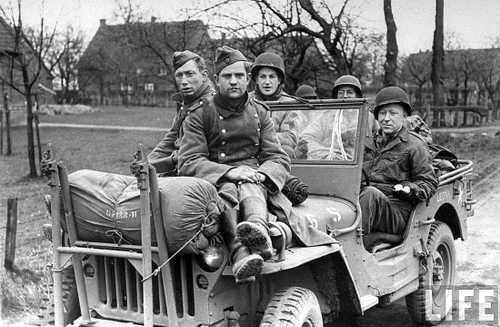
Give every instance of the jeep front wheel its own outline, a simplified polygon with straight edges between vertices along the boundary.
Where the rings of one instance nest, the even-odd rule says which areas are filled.
[[[455,278],[455,254],[454,239],[451,231],[447,224],[437,221],[431,227],[427,243],[427,248],[430,254],[426,261],[426,271],[419,278],[419,289],[406,297],[407,308],[412,319],[418,323],[435,325],[440,323],[444,319],[451,309],[451,303],[446,303],[446,290],[453,285]]]
[[[300,287],[289,287],[275,293],[273,297],[268,304],[260,324],[261,327],[279,326],[284,327],[296,327],[300,326],[313,327],[318,327],[323,326],[322,316],[318,300],[314,293],[308,289]]]

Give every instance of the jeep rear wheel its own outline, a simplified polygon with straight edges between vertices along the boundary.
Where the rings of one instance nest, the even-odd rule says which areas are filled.
[[[284,327],[296,327],[300,326],[309,327],[316,327],[323,326],[323,322],[319,303],[314,293],[308,289],[300,287],[289,287],[275,293],[275,294],[268,304],[260,324],[261,327],[279,326]]]
[[[454,239],[451,231],[447,224],[437,221],[431,227],[427,243],[427,248],[430,254],[426,261],[427,267],[426,272],[419,277],[419,289],[406,297],[406,301],[408,310],[412,319],[418,323],[434,325],[438,324],[444,319],[451,309],[451,304],[446,302],[446,289],[453,285],[455,278],[455,254]]]

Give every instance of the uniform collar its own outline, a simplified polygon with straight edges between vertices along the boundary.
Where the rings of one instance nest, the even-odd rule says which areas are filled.
[[[214,102],[220,115],[226,118],[236,114],[239,114],[245,110],[249,101],[249,97],[247,92],[240,98],[235,100],[222,96],[218,91],[214,97]]]
[[[201,86],[192,96],[185,96],[180,92],[175,93],[173,96],[173,100],[180,104],[181,106],[188,107],[200,99],[214,93],[215,92],[210,82],[207,79]]]
[[[385,145],[381,145],[383,136],[380,128],[374,135],[371,142],[367,142],[367,146],[372,149],[378,149],[382,152],[388,151],[394,147],[398,144],[402,142],[408,142],[408,130],[404,125],[397,134],[388,141]]]

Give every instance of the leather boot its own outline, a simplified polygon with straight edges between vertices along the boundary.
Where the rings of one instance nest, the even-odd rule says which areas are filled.
[[[265,260],[270,259],[273,253],[271,239],[269,235],[269,230],[267,224],[267,219],[268,215],[266,202],[258,196],[248,196],[240,201],[240,213],[243,221],[237,225],[237,230],[236,235],[247,248],[253,253],[259,253]]]
[[[243,245],[240,240],[236,239],[236,230],[238,213],[234,208],[229,208],[221,214],[221,232],[225,242],[228,247],[230,254],[230,260],[232,267],[233,274],[237,283],[241,283],[254,282],[256,274],[260,273],[262,268],[263,260],[259,254],[252,255],[246,246]]]
[[[232,271],[236,281],[236,283],[241,283],[252,282],[255,280],[255,276],[261,273],[264,260],[260,255],[255,253],[251,254],[247,247],[242,244],[238,239],[235,239],[231,245],[231,253]]]

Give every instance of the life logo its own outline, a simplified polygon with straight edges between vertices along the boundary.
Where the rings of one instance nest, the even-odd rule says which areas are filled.
[[[432,309],[426,318],[430,321],[438,322],[444,317],[440,324],[443,325],[450,325],[468,326],[479,325],[498,326],[499,305],[498,288],[496,285],[483,285],[479,286],[471,285],[456,285],[452,286],[444,287],[439,291],[444,299],[444,306],[435,307],[433,301],[433,294],[437,290],[430,288],[425,290],[425,300]]]

